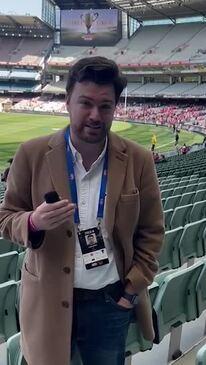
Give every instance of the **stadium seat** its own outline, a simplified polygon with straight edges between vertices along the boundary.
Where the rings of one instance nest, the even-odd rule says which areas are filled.
[[[204,344],[198,351],[196,355],[196,358],[195,365],[206,365],[206,344]]]
[[[166,198],[172,195],[173,191],[173,189],[167,189],[165,190],[161,190],[161,196],[162,200],[164,198]]]
[[[177,206],[180,199],[181,199],[181,195],[175,195],[177,196],[172,196],[167,198],[164,205],[164,210],[173,209]]]
[[[18,252],[13,251],[8,253],[0,255],[0,283],[2,283],[11,280],[16,280],[16,274],[18,258]]]
[[[206,200],[202,200],[204,201],[201,201],[194,203],[190,213],[189,220],[191,222],[192,222],[206,218]]]
[[[202,220],[191,223],[189,223],[185,225],[184,230],[180,239],[179,248],[180,257],[181,265],[183,265],[188,260],[192,258],[198,257],[202,257],[204,255],[203,234],[204,230],[206,226],[206,219],[202,219]]]
[[[197,190],[197,184],[191,184],[189,183],[185,188],[184,194],[185,193],[187,193],[192,192]]]
[[[164,336],[170,332],[173,327],[177,327],[188,321],[194,320],[197,316],[196,297],[196,293],[195,291],[197,280],[204,265],[204,263],[198,263],[188,268],[175,271],[175,273],[167,275],[159,289],[153,305],[155,334],[155,343],[160,343]]]
[[[11,281],[1,284],[0,285],[0,343],[2,339],[4,341],[5,341],[10,337],[16,333],[18,332],[18,323],[16,313],[16,294],[17,284],[15,281],[11,280]]]
[[[193,204],[187,204],[189,205],[180,206],[175,208],[172,215],[170,223],[171,230],[172,229],[176,228],[180,226],[184,226],[185,224],[189,222],[189,218],[190,212],[193,206]]]
[[[0,238],[0,255],[3,254],[7,253],[11,251],[23,252],[25,251],[25,247],[22,246],[12,242],[12,241],[5,239],[1,237]]]
[[[188,192],[183,194],[180,199],[178,203],[178,206],[182,206],[187,205],[193,202],[194,197],[195,195],[195,191],[191,191],[193,192]]]
[[[184,185],[182,186],[180,186],[176,187],[173,191],[173,195],[172,193],[173,197],[175,195],[180,195],[184,193],[185,191],[186,186]]]
[[[194,198],[193,203],[204,200],[206,200],[206,189],[200,189],[202,190],[197,190],[195,195]]]
[[[14,250],[14,244],[12,242],[1,237],[0,238],[0,255],[3,254],[4,254],[13,250]]]
[[[173,209],[167,209],[169,210],[164,210],[164,220],[165,230],[169,230],[170,228],[170,221],[173,213]]]
[[[179,254],[179,242],[183,231],[183,227],[179,227],[165,232],[165,235],[163,247],[158,260],[159,262],[159,266],[160,270],[171,269],[177,268],[182,265],[180,265]]]
[[[8,365],[27,365],[27,364],[21,352],[20,343],[20,332],[19,332],[14,335],[10,337],[9,338],[7,341],[7,351]]]
[[[205,260],[205,264],[202,270],[198,279],[196,287],[197,303],[197,313],[198,317],[200,316],[202,312],[206,309],[206,284],[205,286],[206,280],[206,262]]]

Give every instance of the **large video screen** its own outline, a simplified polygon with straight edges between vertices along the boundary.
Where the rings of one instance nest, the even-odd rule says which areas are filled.
[[[61,45],[86,46],[111,46],[117,43],[121,38],[121,27],[120,12],[116,9],[94,9],[90,10],[61,10]]]

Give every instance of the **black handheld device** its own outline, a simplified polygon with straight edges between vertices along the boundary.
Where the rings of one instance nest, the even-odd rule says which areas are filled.
[[[59,195],[58,195],[56,191],[49,191],[51,192],[47,192],[44,196],[46,203],[54,203],[58,201],[60,201]]]

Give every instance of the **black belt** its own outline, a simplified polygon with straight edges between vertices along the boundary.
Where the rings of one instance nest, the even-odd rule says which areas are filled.
[[[81,301],[97,300],[100,299],[105,298],[105,296],[106,294],[112,296],[113,298],[117,298],[121,297],[122,293],[123,293],[124,289],[123,285],[121,281],[117,281],[117,282],[108,285],[100,289],[95,290],[78,288],[74,288],[74,300]]]

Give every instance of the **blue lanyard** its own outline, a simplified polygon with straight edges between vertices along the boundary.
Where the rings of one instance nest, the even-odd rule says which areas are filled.
[[[79,215],[78,202],[77,189],[75,177],[74,166],[73,157],[69,142],[70,133],[68,128],[65,133],[66,153],[67,165],[69,181],[72,201],[76,206],[76,207],[74,215],[74,221],[76,224],[80,224],[80,219]],[[105,155],[103,168],[99,196],[98,208],[97,215],[97,219],[103,219],[105,201],[106,193],[107,182],[108,170],[108,150],[107,148]]]

